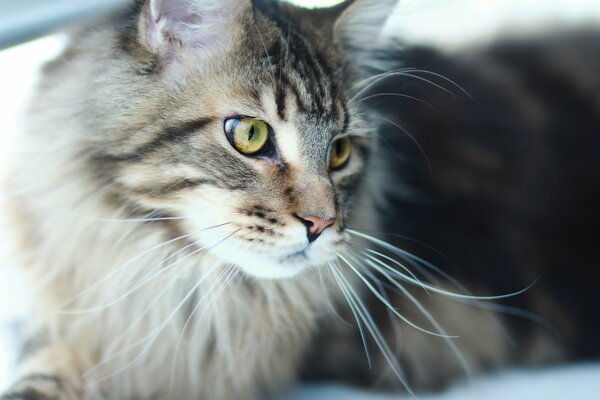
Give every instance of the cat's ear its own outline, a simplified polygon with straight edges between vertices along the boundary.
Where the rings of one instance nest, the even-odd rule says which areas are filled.
[[[349,0],[341,5],[341,11],[334,25],[334,38],[343,48],[352,53],[358,53],[367,52],[373,49],[377,44],[383,32],[384,27],[398,4],[398,0]]]
[[[236,20],[250,4],[249,0],[143,0],[138,23],[138,42],[153,54],[164,57],[174,57],[179,50],[202,49],[212,53],[227,47],[231,40],[231,27],[235,26]]]

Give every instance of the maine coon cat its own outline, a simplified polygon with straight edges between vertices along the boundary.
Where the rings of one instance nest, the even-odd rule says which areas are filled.
[[[46,66],[16,149],[23,156],[12,166],[6,208],[17,259],[35,284],[36,308],[15,383],[3,399],[239,399],[275,396],[298,379],[340,379],[355,383],[378,383],[407,390],[437,387],[453,377],[518,361],[533,363],[564,360],[571,352],[540,315],[567,319],[569,310],[548,286],[534,286],[531,303],[519,304],[547,263],[528,247],[532,236],[544,247],[544,237],[530,234],[525,219],[517,233],[501,234],[513,214],[506,212],[490,223],[489,216],[504,208],[520,211],[521,202],[505,201],[495,190],[512,192],[513,175],[504,175],[503,145],[483,141],[507,133],[506,154],[525,164],[531,153],[518,135],[535,132],[528,117],[482,131],[494,118],[483,111],[505,107],[503,115],[519,116],[526,109],[518,102],[484,104],[471,113],[468,95],[449,101],[446,87],[460,91],[447,74],[471,91],[496,85],[484,75],[501,62],[480,67],[478,57],[452,60],[423,49],[403,49],[372,55],[381,29],[397,1],[354,0],[329,9],[303,10],[281,2],[236,0],[148,0],[135,2],[129,10],[72,33],[70,45],[60,58]],[[444,171],[431,181],[418,163],[411,163],[411,146],[397,130],[396,115],[408,129],[417,131],[432,168]],[[383,243],[374,234],[386,231],[413,234],[458,260],[456,269],[420,246],[391,237]],[[377,75],[363,68],[376,56],[391,73]],[[521,315],[520,331],[498,311]],[[399,93],[415,103],[379,96],[385,90]],[[550,223],[555,207],[535,220]],[[415,108],[426,101],[439,110]],[[515,176],[530,170],[516,164]],[[518,304],[498,305],[490,300],[504,300]],[[425,258],[445,267],[441,272]],[[594,199],[589,192],[576,198]]]

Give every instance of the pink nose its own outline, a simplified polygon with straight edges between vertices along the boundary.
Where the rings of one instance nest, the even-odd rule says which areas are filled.
[[[306,226],[307,230],[307,235],[310,243],[311,242],[315,241],[321,234],[324,230],[335,223],[335,219],[323,219],[319,217],[313,216],[307,216],[305,217],[300,217],[301,222]]]

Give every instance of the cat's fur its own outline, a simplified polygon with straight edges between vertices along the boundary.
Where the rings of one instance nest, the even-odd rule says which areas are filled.
[[[530,217],[528,197],[509,185],[515,184],[534,198],[545,195],[547,189],[536,190],[528,182],[541,182],[528,165],[532,153],[546,144],[537,114],[530,116],[534,93],[503,96],[496,88],[503,60],[514,58],[499,50],[454,61],[424,50],[393,52],[382,57],[388,67],[409,66],[443,73],[460,82],[477,99],[487,88],[504,102],[474,103],[464,95],[455,98],[424,81],[396,75],[363,92],[364,62],[396,1],[356,0],[328,10],[307,11],[274,2],[256,1],[138,1],[132,10],[77,32],[63,56],[46,67],[17,149],[22,155],[7,186],[11,234],[17,241],[15,255],[36,284],[33,335],[23,355],[18,379],[5,399],[247,399],[280,392],[295,380],[303,364],[306,378],[335,378],[364,383],[382,382],[402,386],[375,345],[371,346],[374,369],[369,372],[358,330],[338,321],[332,308],[344,299],[334,281],[346,279],[357,293],[369,292],[352,271],[366,247],[380,249],[346,228],[405,233],[439,249],[456,263],[457,267],[422,247],[387,239],[435,262],[477,294],[495,295],[520,291],[552,264],[554,273],[564,265],[545,262],[530,246],[550,246],[541,234],[529,232],[527,219],[514,226],[503,209]],[[517,330],[488,303],[466,304],[427,294],[419,287],[413,294],[436,317],[447,334],[462,336],[452,341],[404,327],[396,344],[397,328],[376,298],[369,307],[406,373],[408,387],[431,388],[469,369],[476,371],[516,361],[562,360],[571,354],[563,332],[556,335],[534,316]],[[223,134],[223,120],[236,115],[259,117],[273,126],[279,155],[271,160],[248,159],[234,151]],[[515,305],[541,314],[554,326],[581,329],[570,308],[550,305],[567,301],[542,281],[538,290],[518,297]],[[384,124],[378,135],[376,113],[403,124],[417,139],[430,160],[434,179],[422,171],[402,133]],[[328,146],[339,135],[351,135],[355,148],[349,165],[338,171],[327,171]],[[410,320],[433,332],[442,333],[404,294],[377,287]],[[306,230],[298,218],[309,214],[337,220],[305,253]],[[598,214],[582,219],[559,215],[551,203],[531,225],[581,222],[580,233]],[[367,96],[390,90],[431,101],[438,111],[410,103]],[[576,142],[592,154],[597,143],[592,135],[578,133]],[[375,138],[380,135],[398,152],[404,161],[394,161],[394,152],[377,150]],[[584,234],[573,250],[585,255],[588,249]],[[511,115],[513,125],[497,125],[497,115]],[[447,279],[439,277],[441,286],[464,293]],[[552,241],[556,253],[578,257]],[[581,201],[591,201],[597,192],[580,194]],[[429,75],[439,85],[452,87],[448,81]],[[494,140],[502,133],[512,134],[499,144]],[[382,168],[382,155],[395,166]],[[514,351],[508,336],[519,338]],[[496,214],[502,230],[489,216]]]

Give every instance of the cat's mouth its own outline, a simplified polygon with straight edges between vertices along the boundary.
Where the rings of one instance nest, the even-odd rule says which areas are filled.
[[[215,257],[225,265],[231,265],[239,267],[240,271],[252,277],[262,279],[288,279],[300,274],[305,271],[321,267],[336,259],[336,250],[341,250],[337,245],[340,241],[340,231],[336,229],[325,230],[315,241],[307,237],[305,226],[288,226],[286,231],[279,231],[274,234],[263,233],[241,228],[237,225],[227,224],[203,231],[199,239],[203,246],[208,249],[208,253]]]
[[[288,261],[292,261],[298,259],[304,259],[308,260],[308,256],[307,253],[309,249],[310,245],[311,244],[309,244],[301,250],[296,252],[294,252],[282,258],[281,259],[282,262]]]
[[[307,270],[317,268],[330,261],[335,257],[335,252],[327,251],[327,243],[324,242],[319,245],[316,243],[305,244],[299,248],[286,254],[275,255],[257,251],[249,248],[244,251],[234,251],[226,246],[219,246],[216,250],[215,255],[228,264],[233,264],[238,266],[244,272],[251,276],[261,279],[285,279],[292,278]]]

